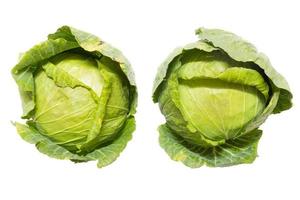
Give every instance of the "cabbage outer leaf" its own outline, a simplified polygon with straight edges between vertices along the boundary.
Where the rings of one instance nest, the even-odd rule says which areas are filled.
[[[159,135],[159,141],[161,146],[166,152],[170,157],[173,160],[182,162],[185,165],[192,168],[196,168],[200,167],[204,165],[211,167],[223,167],[240,164],[247,163],[252,163],[257,156],[257,145],[263,131],[256,129],[248,134],[235,139],[226,141],[224,144],[212,147],[204,147],[193,145],[187,142],[183,139],[177,136],[172,131],[166,124],[159,126],[160,137]]]
[[[282,75],[277,72],[272,66],[267,56],[260,52],[258,52],[254,46],[240,37],[232,33],[228,32],[218,29],[210,29],[200,28],[195,32],[200,38],[209,42],[215,47],[221,49],[225,52],[232,58],[237,61],[248,62],[252,62],[258,65],[262,69],[267,76],[274,84],[280,90],[280,94],[279,99],[273,113],[278,113],[282,111],[287,110],[293,105],[291,101],[292,97],[289,86],[287,82]]]
[[[18,123],[14,123],[20,136],[26,141],[30,143],[35,144],[37,148],[40,152],[45,154],[53,158],[60,159],[71,160],[75,162],[84,162],[94,160],[98,160],[97,166],[100,168],[104,167],[110,164],[115,161],[126,146],[129,140],[131,140],[133,131],[135,130],[135,122],[134,117],[129,117],[125,123],[122,130],[120,132],[120,137],[116,138],[112,143],[108,145],[98,149],[88,154],[83,156],[75,154],[58,145],[54,143],[45,136],[41,135],[34,127],[29,124],[25,125]]]

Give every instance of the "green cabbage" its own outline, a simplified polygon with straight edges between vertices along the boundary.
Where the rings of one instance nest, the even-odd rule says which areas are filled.
[[[136,106],[137,96],[133,73],[128,62],[120,52],[93,35],[65,26],[57,30],[57,32],[48,36],[48,40],[35,46],[21,56],[19,63],[12,70],[12,74],[18,85],[23,105],[23,114],[22,118],[27,119],[26,125],[15,123],[18,132],[24,140],[35,144],[38,150],[52,157],[60,159],[69,159],[76,162],[82,162],[92,160],[98,160],[98,166],[103,167],[114,161],[125,147],[135,128],[134,114]]]
[[[292,97],[288,84],[282,76],[276,72],[265,55],[257,51],[254,46],[234,34],[221,30],[200,28],[195,32],[202,38],[195,43],[189,44],[182,48],[177,48],[159,68],[154,84],[153,93],[153,101],[159,103],[160,109],[166,119],[166,124],[159,126],[160,138],[160,144],[172,159],[183,162],[187,166],[195,168],[204,165],[215,167],[220,167],[253,162],[257,155],[257,145],[262,133],[258,128],[270,114],[277,113],[289,109],[292,105],[291,101]]]

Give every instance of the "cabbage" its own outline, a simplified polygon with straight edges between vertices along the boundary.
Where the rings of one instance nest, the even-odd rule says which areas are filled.
[[[92,160],[98,160],[98,166],[103,167],[113,162],[124,148],[130,139],[135,128],[134,116],[137,96],[133,73],[128,62],[120,52],[95,36],[64,25],[57,32],[48,36],[48,40],[35,46],[21,56],[19,63],[12,70],[12,74],[19,88],[23,107],[23,119],[26,119],[26,124],[15,123],[18,132],[24,140],[35,144],[39,151],[51,157],[62,159],[69,159],[76,162],[82,162]]]
[[[257,51],[255,47],[234,34],[221,30],[200,28],[196,32],[200,37],[200,41],[175,49],[159,69],[154,83],[153,94],[153,102],[158,102],[162,113],[166,119],[166,123],[159,127],[160,137],[160,144],[171,158],[193,168],[205,165],[213,167],[220,167],[253,162],[257,155],[257,145],[262,133],[259,127],[271,113],[277,113],[289,109],[292,105],[291,101],[292,95],[285,79],[273,68],[265,55]]]

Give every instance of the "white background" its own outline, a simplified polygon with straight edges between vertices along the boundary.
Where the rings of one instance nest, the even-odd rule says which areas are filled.
[[[299,26],[300,8],[296,1],[264,1],[260,0],[240,1],[152,1],[54,1],[10,0],[0,2],[0,127],[0,199],[44,199],[164,199],[277,199],[300,199],[300,161],[299,102],[300,73],[299,62],[300,30]],[[231,31],[254,43],[259,50],[267,54],[275,67],[288,81],[294,94],[294,107],[289,111],[270,116],[263,126],[264,134],[260,141],[258,150],[259,156],[253,164],[236,166],[225,168],[212,168],[204,167],[196,169],[187,168],[183,164],[170,160],[164,150],[159,147],[157,127],[164,119],[157,106],[152,103],[151,98],[152,83],[158,66],[174,48],[197,40],[193,30],[201,26],[212,28],[219,28]],[[62,25],[70,25],[94,34],[123,51],[135,70],[137,83],[139,90],[139,103],[137,117],[137,127],[132,140],[116,162],[106,168],[98,169],[95,162],[76,164],[71,162],[52,159],[38,152],[33,145],[27,143],[18,136],[9,120],[20,120],[22,110],[16,85],[10,75],[10,69],[16,64],[19,53],[46,39],[47,34],[53,32]]]

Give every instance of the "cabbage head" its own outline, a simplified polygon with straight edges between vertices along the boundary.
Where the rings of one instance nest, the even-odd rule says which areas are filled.
[[[51,157],[59,159],[68,159],[78,163],[93,160],[98,160],[98,167],[106,166],[116,160],[120,153],[125,147],[135,129],[135,121],[134,116],[136,105],[137,95],[133,72],[128,61],[118,50],[93,35],[64,25],[54,33],[49,35],[47,40],[35,46],[22,55],[18,63],[12,70],[12,74],[18,86],[22,102],[23,112],[22,118],[26,120],[26,124],[15,123],[18,132],[23,139],[34,144],[39,151]]]
[[[159,103],[160,110],[166,119],[166,124],[159,126],[160,138],[160,144],[171,158],[193,168],[205,165],[212,167],[220,167],[253,162],[257,155],[257,145],[262,133],[258,128],[267,118],[271,113],[277,113],[289,109],[292,105],[291,101],[292,95],[285,79],[272,67],[270,62],[264,54],[257,51],[255,47],[234,34],[221,30],[200,28],[195,32],[201,39],[194,43],[175,49],[159,69],[154,83],[153,94],[153,101]]]

